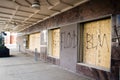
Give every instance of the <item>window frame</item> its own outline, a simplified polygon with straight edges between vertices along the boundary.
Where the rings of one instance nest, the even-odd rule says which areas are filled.
[[[60,58],[60,47],[59,47],[59,57],[55,57],[55,56],[54,57],[52,52],[52,30],[56,30],[56,29],[59,29],[60,30],[60,27],[57,28],[50,29],[48,30],[48,41],[47,42],[48,42],[48,52],[47,53],[48,53],[48,56],[58,59]],[[60,36],[60,33],[59,33],[59,36]],[[60,40],[60,37],[59,37],[59,40]],[[59,42],[59,45],[60,45],[60,42]]]
[[[77,52],[78,50],[77,59],[77,64],[80,65],[93,68],[105,71],[110,72],[111,70],[111,50],[110,53],[110,68],[108,69],[100,66],[87,64],[83,62],[83,46],[84,42],[83,44],[84,40],[83,38],[84,28],[84,24],[90,22],[101,20],[107,19],[111,19],[111,27],[110,25],[111,29],[111,43],[110,48],[112,51],[112,32],[113,24],[113,20],[112,15],[108,15],[106,16],[100,17],[98,18],[85,21],[78,23],[78,28],[77,26],[78,34],[78,40],[77,44],[78,42],[78,47]]]
[[[32,33],[28,35],[28,41],[29,39],[28,44],[29,42],[28,47],[28,49],[31,51],[35,51],[35,49],[30,49],[30,35],[32,35],[32,36],[36,34],[42,34],[40,33],[42,32],[34,32],[36,33]],[[39,49],[36,51],[39,52],[40,53],[40,44],[39,45]],[[42,36],[39,35],[39,41],[40,39],[40,37]],[[40,43],[40,41],[38,42]],[[38,51],[38,50],[39,50],[39,51]]]

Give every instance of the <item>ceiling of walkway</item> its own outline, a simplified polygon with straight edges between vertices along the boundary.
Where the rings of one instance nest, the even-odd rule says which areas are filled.
[[[61,13],[68,10],[85,2],[89,0],[39,0],[40,4],[40,9],[36,9],[31,7],[32,3],[33,5],[34,0],[0,0],[0,31],[9,31],[18,32],[33,25],[46,19]]]

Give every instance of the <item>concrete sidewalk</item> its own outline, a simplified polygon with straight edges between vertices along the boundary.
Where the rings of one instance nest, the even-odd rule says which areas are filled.
[[[37,62],[35,61],[31,57],[27,57],[22,54],[17,52],[14,52],[12,53],[14,56],[7,58],[0,58],[0,80],[90,80],[90,79],[76,75],[75,74],[68,71],[62,69],[55,65],[50,64],[48,63],[44,63],[40,61]]]

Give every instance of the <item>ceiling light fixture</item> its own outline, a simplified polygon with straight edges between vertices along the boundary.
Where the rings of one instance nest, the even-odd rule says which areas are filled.
[[[40,1],[38,0],[34,0],[33,5],[32,3],[32,8],[40,9]]]

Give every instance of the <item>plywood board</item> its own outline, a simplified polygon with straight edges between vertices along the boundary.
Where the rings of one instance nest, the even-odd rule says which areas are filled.
[[[60,29],[54,29],[56,30],[52,30],[52,56],[59,58],[60,52]]]
[[[29,49],[33,51],[35,51],[35,48],[37,48],[37,51],[40,52],[40,33],[37,33],[29,35]]]
[[[84,37],[83,40],[84,38],[83,47],[84,47],[83,54],[83,61],[84,63],[93,65],[103,67],[108,69],[110,68],[110,64],[111,50],[111,19],[103,19],[105,20],[100,20],[87,23],[84,24],[84,30],[83,35],[84,33]]]

